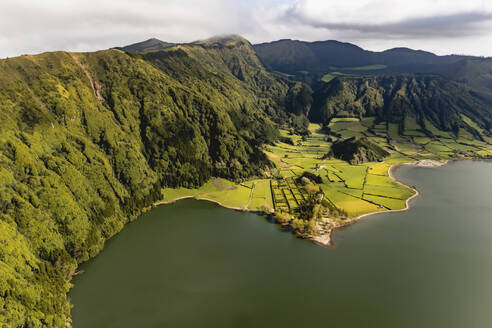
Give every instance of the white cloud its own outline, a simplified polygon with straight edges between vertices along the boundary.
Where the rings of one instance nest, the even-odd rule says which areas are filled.
[[[353,24],[382,24],[395,23],[410,19],[416,19],[425,17],[446,16],[456,14],[491,10],[492,5],[483,0],[414,0],[410,1],[392,0],[370,0],[348,1],[326,0],[322,1],[318,0],[304,0],[300,1],[296,1],[290,8],[301,15],[323,22]]]
[[[441,53],[462,53],[492,56],[492,24],[492,0],[469,0],[465,1],[449,0],[352,0],[348,1],[332,0],[206,0],[46,0],[1,0],[0,5],[0,57],[55,50],[89,51],[137,42],[153,37],[172,42],[186,42],[209,37],[214,35],[235,33],[243,35],[253,42],[261,42],[284,38],[311,40],[336,39],[353,43],[376,50],[380,50],[397,46],[407,46]]]

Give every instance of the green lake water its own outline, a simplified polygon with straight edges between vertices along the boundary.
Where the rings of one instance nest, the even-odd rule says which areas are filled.
[[[413,201],[409,211],[374,215],[334,234],[335,247],[324,248],[285,232],[262,216],[225,209],[204,201],[186,200],[156,208],[142,216],[109,241],[102,253],[81,266],[85,273],[75,278],[75,286],[70,293],[74,328],[197,327],[256,327],[313,327],[470,328],[492,328],[492,162],[455,162],[440,168],[401,167],[395,175],[408,184],[417,186],[422,195]]]

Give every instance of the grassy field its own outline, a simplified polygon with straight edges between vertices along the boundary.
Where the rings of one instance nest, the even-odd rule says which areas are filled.
[[[324,75],[321,79],[321,81],[328,83],[329,82],[335,78],[338,77],[349,76],[353,76],[352,74],[348,74],[340,72],[334,71],[336,72],[331,72]]]
[[[164,201],[172,201],[184,197],[192,197],[208,199],[216,201],[226,206],[231,207],[245,208],[248,204],[252,189],[242,185],[233,183],[224,179],[214,178],[199,188],[198,189],[176,188],[178,189],[167,188],[163,189]]]
[[[354,67],[330,67],[330,69],[335,70],[340,70],[359,71],[366,71],[379,70],[387,68],[387,66],[382,64],[373,64],[375,65],[370,65]]]
[[[353,76],[357,71],[357,75],[365,71],[369,72],[382,70],[387,68],[387,65],[377,64],[373,65],[369,65],[356,67],[330,67],[331,72],[325,74],[320,80],[327,83],[336,77]]]
[[[295,215],[309,196],[298,178],[305,172],[311,172],[323,180],[318,185],[325,199],[348,217],[354,217],[368,213],[401,209],[405,208],[407,199],[415,194],[414,190],[394,181],[388,174],[391,165],[425,159],[447,159],[458,154],[470,156],[492,156],[492,146],[485,142],[472,139],[471,134],[464,129],[460,130],[459,138],[452,138],[450,133],[437,130],[429,121],[425,122],[425,128],[430,135],[425,134],[414,118],[407,118],[402,132],[396,123],[376,123],[375,118],[367,118],[341,117],[331,119],[329,126],[332,132],[338,134],[341,139],[353,136],[364,136],[389,151],[390,155],[384,162],[368,163],[356,166],[334,158],[323,159],[330,150],[331,142],[326,140],[337,140],[332,133],[329,139],[318,124],[309,124],[310,136],[304,138],[286,129],[280,129],[281,136],[290,138],[294,145],[282,142],[266,146],[264,151],[275,166],[268,174],[269,178],[245,181],[239,184],[222,179],[212,179],[199,189],[164,189],[165,200],[169,201],[188,196],[211,199],[220,202],[226,206],[252,210],[272,210],[288,212]],[[465,121],[474,129],[480,128],[469,119]]]

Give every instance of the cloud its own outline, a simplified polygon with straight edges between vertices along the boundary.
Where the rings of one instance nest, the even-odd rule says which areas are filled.
[[[101,49],[140,41],[152,37],[157,37],[168,41],[185,42],[200,39],[227,32],[238,33],[246,31],[252,18],[245,4],[222,0],[212,0],[208,1],[196,0],[187,1],[175,0],[158,1],[154,0],[131,1],[127,0],[1,0],[0,5],[0,56],[17,55],[21,53],[27,53],[61,49],[79,51]]]
[[[347,1],[329,0],[140,0],[1,0],[0,5],[0,57],[57,50],[90,51],[128,44],[154,37],[171,42],[187,42],[222,34],[240,34],[254,42],[262,42],[285,38],[312,40],[336,39],[357,44],[375,51],[396,46],[407,46],[426,49],[440,53],[465,53],[492,56],[492,50],[489,46],[492,42],[492,3],[488,0],[404,0],[353,0]]]
[[[414,18],[394,23],[388,23],[384,24],[378,23],[341,23],[319,22],[308,19],[310,18],[292,16],[285,19],[290,20],[296,20],[301,24],[323,29],[340,31],[355,31],[364,35],[365,38],[388,37],[408,37],[412,38],[427,37],[454,37],[471,36],[479,34],[487,34],[488,30],[484,29],[479,23],[492,21],[492,14],[473,12],[471,13],[462,13],[450,15],[433,17]]]
[[[444,11],[433,10],[437,2],[427,1],[431,6],[419,14],[411,11],[395,11],[393,7],[396,2],[392,1],[378,1],[378,6],[373,3],[370,8],[365,5],[352,9],[356,11],[344,20],[335,7],[330,9],[331,15],[323,12],[323,5],[316,7],[308,4],[314,1],[298,1],[286,10],[282,19],[296,24],[336,31],[340,33],[344,32],[348,35],[354,32],[362,34],[364,38],[401,37],[417,38],[448,37],[460,37],[491,33],[481,23],[492,21],[492,12],[487,12],[478,1],[476,6],[468,6],[467,11],[463,12],[458,11],[459,8],[451,6],[453,0],[443,7]],[[386,10],[383,8],[391,8]]]

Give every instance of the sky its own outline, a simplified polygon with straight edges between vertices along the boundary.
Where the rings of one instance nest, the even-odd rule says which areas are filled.
[[[91,51],[130,44],[154,37],[169,42],[188,42],[226,34],[240,34],[253,43],[267,42],[285,38],[309,41],[326,40],[336,40],[353,43],[369,50],[379,51],[395,47],[407,47],[426,50],[439,54],[461,54],[483,56],[492,56],[492,0],[285,0],[53,0],[0,0],[0,58],[58,50],[77,51]]]

